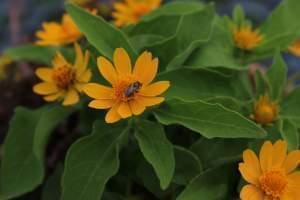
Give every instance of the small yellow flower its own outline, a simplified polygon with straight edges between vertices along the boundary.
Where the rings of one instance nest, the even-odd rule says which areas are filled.
[[[112,15],[114,16],[116,26],[125,26],[125,25],[137,23],[140,19],[143,16],[155,9],[159,7],[161,3],[161,0],[126,0],[123,2],[118,2],[114,3],[114,8],[115,10]]]
[[[64,14],[62,20],[61,24],[54,22],[47,22],[43,23],[43,30],[37,31],[36,35],[38,39],[36,42],[37,45],[52,45],[56,46],[68,44],[75,42],[81,38],[82,34],[74,22],[69,14]]]
[[[300,39],[296,41],[291,44],[288,48],[289,52],[298,57],[300,57]]]
[[[89,107],[97,109],[110,109],[107,113],[105,119],[106,123],[113,123],[118,121],[123,118],[124,119],[132,116],[133,115],[139,115],[143,113],[146,107],[157,105],[164,101],[164,97],[157,97],[168,89],[170,85],[169,81],[161,81],[150,84],[156,76],[158,68],[158,58],[153,59],[152,54],[146,51],[140,55],[136,62],[133,71],[132,68],[131,61],[126,51],[122,48],[117,48],[113,54],[114,66],[110,61],[103,57],[99,57],[97,61],[99,70],[102,75],[112,86],[112,88],[102,85],[94,83],[87,84],[83,89],[86,94],[95,100],[90,102]]]
[[[6,72],[7,66],[11,64],[12,63],[12,59],[8,56],[6,55],[2,55],[4,56],[0,56],[0,80],[3,80],[6,76]]]
[[[244,50],[251,50],[258,46],[262,42],[263,38],[260,34],[258,30],[254,31],[255,30],[252,30],[251,26],[245,26],[243,27],[235,28],[233,32],[234,41],[236,46],[237,47]]]
[[[287,154],[287,143],[279,139],[273,146],[270,141],[266,141],[263,145],[260,151],[259,158],[256,155],[252,150],[248,149],[243,152],[243,163],[239,163],[239,170],[244,178],[249,184],[243,187],[240,194],[241,200],[297,200],[300,196],[300,172],[296,170],[300,162],[300,150],[293,151]]]
[[[83,86],[90,81],[91,77],[91,72],[88,68],[90,54],[87,50],[84,55],[79,45],[75,42],[76,59],[74,65],[70,64],[59,52],[53,60],[53,68],[46,67],[38,68],[36,71],[36,75],[44,82],[36,84],[33,88],[33,91],[38,94],[44,95],[44,100],[50,102],[63,99],[63,106],[72,105],[76,104],[79,100],[79,95],[82,91]]]
[[[253,117],[255,121],[259,124],[265,125],[269,124],[273,122],[277,119],[277,116],[279,111],[279,107],[277,103],[275,102],[271,102],[268,96],[269,95],[264,95],[259,98],[259,100],[255,103]]]

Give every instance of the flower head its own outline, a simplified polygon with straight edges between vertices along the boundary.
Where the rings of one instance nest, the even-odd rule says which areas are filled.
[[[263,38],[259,33],[258,30],[254,31],[255,30],[252,30],[251,26],[241,26],[243,27],[235,28],[233,32],[233,36],[236,47],[237,47],[244,50],[251,50],[258,46],[262,42]]]
[[[263,125],[269,124],[276,120],[279,111],[279,107],[277,103],[275,102],[271,102],[267,94],[263,96],[262,95],[256,103],[255,102],[253,117],[256,122]]]
[[[61,23],[51,22],[47,22],[43,23],[43,30],[37,31],[36,35],[38,39],[36,42],[37,45],[52,45],[56,46],[60,45],[69,44],[75,42],[81,38],[82,34],[72,19],[70,15],[66,14],[64,14]]]
[[[89,96],[96,99],[90,102],[89,107],[97,109],[110,109],[107,113],[105,119],[107,123],[113,123],[125,118],[131,117],[133,115],[139,115],[144,112],[145,108],[149,106],[153,106],[159,104],[164,101],[164,97],[157,97],[168,89],[170,85],[168,81],[161,81],[150,84],[156,76],[158,68],[158,58],[153,59],[151,53],[146,51],[139,56],[136,62],[133,70],[132,71],[131,61],[126,51],[122,48],[117,48],[114,53],[113,58],[114,62],[114,66],[110,61],[103,57],[98,57],[98,68],[103,77],[113,86],[109,87],[94,83],[90,83],[85,86],[83,90]]]
[[[125,0],[124,2],[120,2],[114,3],[114,8],[115,10],[112,15],[115,19],[115,24],[118,26],[122,26],[134,23],[137,23],[140,19],[140,18],[153,10],[159,7],[161,3],[161,0]]]
[[[288,48],[289,52],[298,57],[300,57],[300,39],[296,41],[291,44]]]
[[[59,52],[53,60],[53,68],[46,67],[38,68],[36,71],[36,75],[44,82],[36,84],[33,88],[34,92],[41,95],[44,95],[44,99],[49,102],[63,99],[63,104],[64,106],[76,104],[79,100],[79,95],[78,93],[82,92],[82,87],[90,81],[92,75],[90,69],[86,68],[88,67],[89,58],[90,54],[87,50],[84,55],[79,45],[75,42],[76,58],[74,65],[70,64]]]
[[[239,164],[239,170],[244,178],[249,184],[243,187],[240,194],[241,200],[246,200],[250,199],[257,200],[295,200],[299,198],[300,194],[300,172],[295,171],[300,162],[300,150],[293,151],[287,154],[287,143],[279,139],[274,145],[269,141],[264,143],[260,151],[259,158],[256,155],[252,150],[245,150],[243,154],[243,162]]]

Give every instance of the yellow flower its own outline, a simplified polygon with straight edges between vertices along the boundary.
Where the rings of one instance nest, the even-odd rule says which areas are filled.
[[[140,19],[143,16],[155,9],[159,7],[161,3],[161,0],[125,0],[124,2],[120,2],[114,3],[114,7],[115,11],[112,14],[115,20],[115,24],[118,26],[123,26],[125,25],[137,23]]]
[[[243,27],[235,28],[233,32],[234,40],[236,46],[241,49],[246,50],[251,50],[258,46],[262,42],[263,38],[260,34],[258,30],[254,31],[255,30],[252,30],[251,26],[245,26]]]
[[[240,194],[241,200],[295,200],[300,198],[300,171],[295,171],[300,162],[300,150],[293,151],[287,154],[287,143],[279,139],[274,145],[269,141],[264,143],[260,151],[259,158],[256,155],[252,150],[248,149],[243,152],[243,163],[239,163],[239,170],[244,178],[249,184],[243,187]]]
[[[300,57],[300,39],[296,41],[291,44],[288,48],[289,52],[296,56]]]
[[[276,120],[279,111],[279,107],[277,103],[273,102],[271,102],[268,96],[269,95],[264,95],[259,98],[259,99],[255,104],[254,108],[254,112],[253,117],[256,122],[263,125],[269,124]]]
[[[12,63],[12,59],[8,56],[6,55],[2,55],[4,56],[0,56],[0,80],[3,80],[6,76],[6,70],[7,66],[11,64]]]
[[[73,43],[80,39],[82,36],[82,34],[72,19],[70,15],[64,13],[61,24],[54,22],[47,22],[43,23],[43,30],[37,31],[36,35],[38,39],[36,42],[37,45],[55,45],[55,46]]]
[[[79,45],[75,42],[76,59],[74,65],[70,64],[59,52],[53,60],[53,68],[46,67],[38,68],[36,71],[36,75],[44,82],[36,84],[33,88],[34,92],[41,95],[44,95],[44,99],[49,102],[63,99],[63,104],[64,106],[76,104],[79,100],[79,95],[82,91],[83,86],[90,81],[92,75],[90,69],[87,68],[89,60],[90,54],[87,50],[84,55]]]
[[[153,106],[159,104],[164,101],[164,97],[157,97],[168,89],[170,85],[169,81],[161,81],[150,84],[156,76],[158,68],[158,58],[153,59],[152,54],[146,51],[139,56],[136,62],[133,70],[132,71],[131,61],[126,51],[122,48],[117,48],[114,53],[113,58],[114,62],[114,66],[110,61],[103,57],[99,57],[97,61],[99,70],[102,75],[112,86],[112,88],[94,83],[87,84],[83,89],[86,94],[95,100],[90,102],[89,107],[97,109],[110,109],[107,113],[105,119],[106,123],[113,123],[125,118],[131,117],[133,115],[139,115],[144,112],[145,108],[149,106]]]

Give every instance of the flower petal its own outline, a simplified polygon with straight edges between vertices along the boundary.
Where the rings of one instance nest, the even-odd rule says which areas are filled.
[[[83,74],[82,72],[81,76],[79,76],[77,80],[82,83],[86,83],[90,81],[92,76],[92,73],[90,69],[86,70]]]
[[[52,102],[57,100],[61,98],[64,94],[66,92],[62,91],[60,91],[54,94],[50,95],[44,97],[44,100],[48,102]]]
[[[127,118],[131,116],[132,116],[132,112],[128,103],[129,102],[122,102],[119,107],[118,110],[119,115],[123,118]]]
[[[96,99],[112,99],[113,93],[112,88],[107,87],[96,83],[88,83],[83,87],[83,91],[90,97]]]
[[[255,172],[252,166],[249,165],[244,163],[240,163],[239,166],[239,170],[242,176],[247,182],[255,185],[259,184],[259,178],[258,173]]]
[[[287,143],[282,140],[278,140],[273,146],[273,153],[272,158],[273,156],[272,167],[275,168],[281,168],[287,156]]]
[[[166,99],[163,97],[148,97],[138,96],[138,98],[136,100],[142,105],[147,107],[148,106],[153,106],[161,103]]]
[[[74,43],[74,47],[76,54],[76,59],[74,65],[77,69],[82,68],[83,66],[83,59],[84,61],[83,53],[81,48],[77,42]]]
[[[146,52],[146,53],[144,52],[138,59],[135,66],[135,70],[134,73],[140,82],[143,83],[144,86],[148,85],[149,83],[153,81],[157,73],[158,67],[158,59],[156,58],[152,60],[151,55],[151,53]]]
[[[139,115],[143,113],[146,107],[140,103],[138,102],[140,101],[133,100],[129,102],[130,107],[133,114],[135,115]]]
[[[115,82],[117,78],[117,74],[115,69],[110,61],[103,57],[99,57],[97,60],[97,62],[98,68],[103,77],[111,84],[113,85]]]
[[[64,106],[68,106],[76,104],[79,100],[79,96],[76,90],[72,88],[70,89],[66,92],[66,96],[64,98],[63,104]]]
[[[273,148],[272,143],[270,141],[266,141],[261,148],[259,157],[261,166],[262,172],[265,172],[270,170],[272,166]]]
[[[52,75],[53,77],[53,70],[52,68],[44,67],[40,67],[42,68],[37,68],[35,72],[36,75],[42,80],[48,82],[53,82]]]
[[[240,194],[240,196],[241,200],[264,200],[264,195],[262,191],[258,188],[252,185],[248,184],[249,185],[244,186],[241,191]]]
[[[113,60],[114,58],[114,63],[117,71],[119,75],[127,75],[131,74],[131,63],[130,58],[128,54],[125,50],[126,49],[121,48],[117,48],[114,53]]]
[[[110,108],[116,103],[112,100],[94,100],[90,102],[88,106],[92,108],[99,109],[105,109]]]
[[[161,81],[157,82],[142,88],[142,89],[139,93],[140,95],[153,97],[156,96],[160,95],[166,91],[169,87],[170,86],[170,82],[168,81]]]
[[[59,91],[59,89],[57,87],[54,83],[42,82],[43,83],[39,83],[35,85],[34,84],[33,91],[36,93],[42,95],[46,95],[53,94]]]
[[[243,157],[244,163],[241,168],[242,168],[243,172],[241,171],[242,174],[248,174],[250,177],[251,181],[249,181],[250,183],[257,184],[259,183],[259,180],[258,180],[261,175],[261,170],[258,158],[255,153],[251,150],[245,150],[243,153]]]
[[[298,171],[293,173],[292,173],[288,175],[289,185],[289,186],[294,188],[297,187],[300,191],[300,172]]]
[[[291,152],[287,155],[285,162],[284,160],[283,166],[285,169],[287,174],[293,171],[297,168],[300,163],[300,150],[296,150]]]
[[[105,117],[105,121],[108,123],[114,123],[120,120],[121,118],[122,117],[118,114],[117,110],[119,106],[119,104],[115,104],[107,113]]]

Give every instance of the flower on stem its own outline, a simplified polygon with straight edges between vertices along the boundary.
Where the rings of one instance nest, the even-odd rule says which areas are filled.
[[[262,34],[261,36],[258,30],[252,30],[252,27],[249,25],[246,26],[243,26],[235,28],[233,32],[233,37],[236,47],[238,47],[240,49],[249,51],[254,49],[255,48],[259,45],[260,45],[263,39]]]
[[[126,51],[122,48],[117,48],[113,56],[114,66],[110,61],[103,57],[99,57],[97,61],[99,70],[102,75],[113,87],[109,87],[95,83],[89,83],[83,89],[86,94],[95,100],[90,102],[89,107],[97,109],[109,109],[104,120],[108,123],[113,123],[118,121],[123,118],[123,119],[131,117],[133,115],[139,115],[143,113],[146,107],[153,106],[161,103],[164,101],[164,97],[158,97],[168,89],[170,85],[169,81],[161,81],[151,84],[157,73],[158,67],[158,58],[152,58],[152,54],[146,51],[139,56],[136,62],[133,70],[132,71],[131,61]]]
[[[147,14],[160,6],[161,2],[161,0],[124,0],[124,2],[118,2],[114,3],[114,10],[115,10],[112,15],[114,17],[116,26],[120,27],[125,25],[137,23],[140,19],[141,17]]]
[[[285,141],[279,140],[273,145],[270,141],[266,141],[263,145],[260,151],[259,158],[256,155],[252,150],[248,149],[243,152],[243,162],[239,164],[239,171],[241,172],[242,176],[249,184],[248,184],[242,188],[240,195],[241,200],[294,200],[299,199],[300,193],[300,172],[296,170],[300,162],[300,152],[298,149],[287,154],[287,145]]]
[[[289,52],[294,55],[298,57],[300,57],[300,39],[298,40],[297,40],[291,44],[288,48]]]
[[[87,50],[84,55],[79,45],[75,42],[76,59],[74,65],[70,64],[64,57],[61,53],[57,53],[57,54],[53,60],[53,68],[45,67],[41,67],[36,70],[36,75],[44,82],[36,84],[33,88],[33,91],[38,94],[44,96],[44,100],[50,102],[59,100],[63,99],[63,105],[67,106],[76,104],[79,100],[79,95],[82,91],[83,86],[90,81],[92,74],[88,66],[90,54]]]

